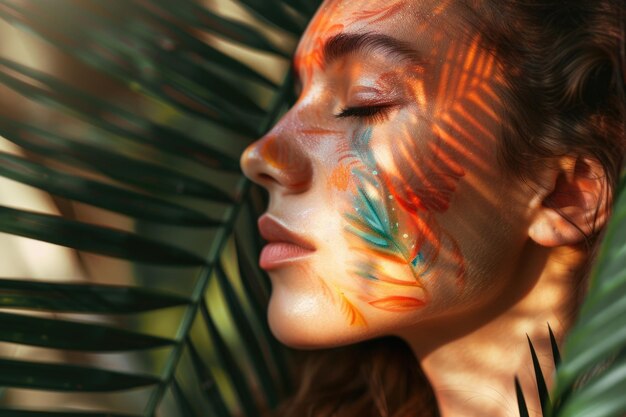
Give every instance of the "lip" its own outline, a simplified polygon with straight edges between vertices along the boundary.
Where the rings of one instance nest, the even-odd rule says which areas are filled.
[[[266,214],[259,218],[258,225],[261,236],[268,242],[263,248],[260,255],[259,265],[262,269],[267,270],[274,269],[282,265],[288,264],[312,254],[316,248],[305,239],[290,230],[268,215]]]

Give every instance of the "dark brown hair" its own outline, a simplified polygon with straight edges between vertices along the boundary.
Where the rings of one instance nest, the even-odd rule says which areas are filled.
[[[623,162],[625,135],[626,94],[625,90],[626,68],[626,51],[624,35],[626,23],[626,4],[621,0],[519,0],[469,0],[463,3],[468,9],[465,15],[474,31],[478,31],[485,42],[485,47],[492,50],[499,63],[507,85],[502,92],[505,108],[503,118],[505,122],[500,150],[503,162],[510,172],[527,177],[539,162],[559,156],[568,155],[592,158],[603,167],[608,191],[615,189]]]
[[[529,179],[536,164],[557,156],[568,155],[590,158],[600,163],[604,170],[607,188],[606,198],[610,199],[617,183],[622,165],[626,138],[625,47],[626,3],[622,0],[460,0],[460,4],[467,8],[467,27],[474,33],[480,33],[486,49],[492,50],[506,79],[502,100],[505,104],[501,160],[510,172]],[[426,417],[439,415],[433,393],[410,349],[401,340],[386,338],[339,349],[311,353],[300,371],[300,386],[294,397],[279,409],[277,415],[305,417],[396,417],[415,416]]]

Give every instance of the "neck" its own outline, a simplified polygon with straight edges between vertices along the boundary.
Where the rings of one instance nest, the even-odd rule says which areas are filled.
[[[468,417],[489,416],[493,417],[518,416],[518,404],[514,382],[517,377],[524,392],[530,415],[538,417],[542,415],[528,339],[532,341],[549,388],[552,382],[554,365],[548,327],[549,323],[559,343],[570,325],[571,315],[570,307],[575,301],[576,273],[584,263],[584,257],[581,252],[570,248],[555,248],[550,250],[534,247],[536,261],[519,268],[520,276],[510,282],[519,282],[520,288],[510,288],[486,308],[460,317],[453,326],[434,326],[430,334],[437,334],[432,345],[425,347],[422,341],[406,338],[416,354],[434,390],[442,417]]]

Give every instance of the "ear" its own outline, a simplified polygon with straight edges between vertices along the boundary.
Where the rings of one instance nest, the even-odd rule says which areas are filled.
[[[541,184],[542,190],[538,193],[542,203],[537,206],[529,228],[529,237],[542,246],[551,247],[569,245],[580,243],[604,225],[607,215],[607,195],[608,189],[605,174],[601,164],[597,161],[586,157],[578,157],[566,156],[558,160],[556,166],[549,169]]]

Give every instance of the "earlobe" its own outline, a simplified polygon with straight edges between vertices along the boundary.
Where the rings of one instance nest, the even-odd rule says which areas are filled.
[[[585,157],[577,157],[567,156],[561,158],[548,174],[551,178],[545,184],[549,184],[544,190],[541,204],[537,207],[529,228],[529,237],[542,246],[550,247],[572,245],[582,242],[603,226],[607,216],[607,194],[608,190],[604,171],[602,165],[598,161]]]

